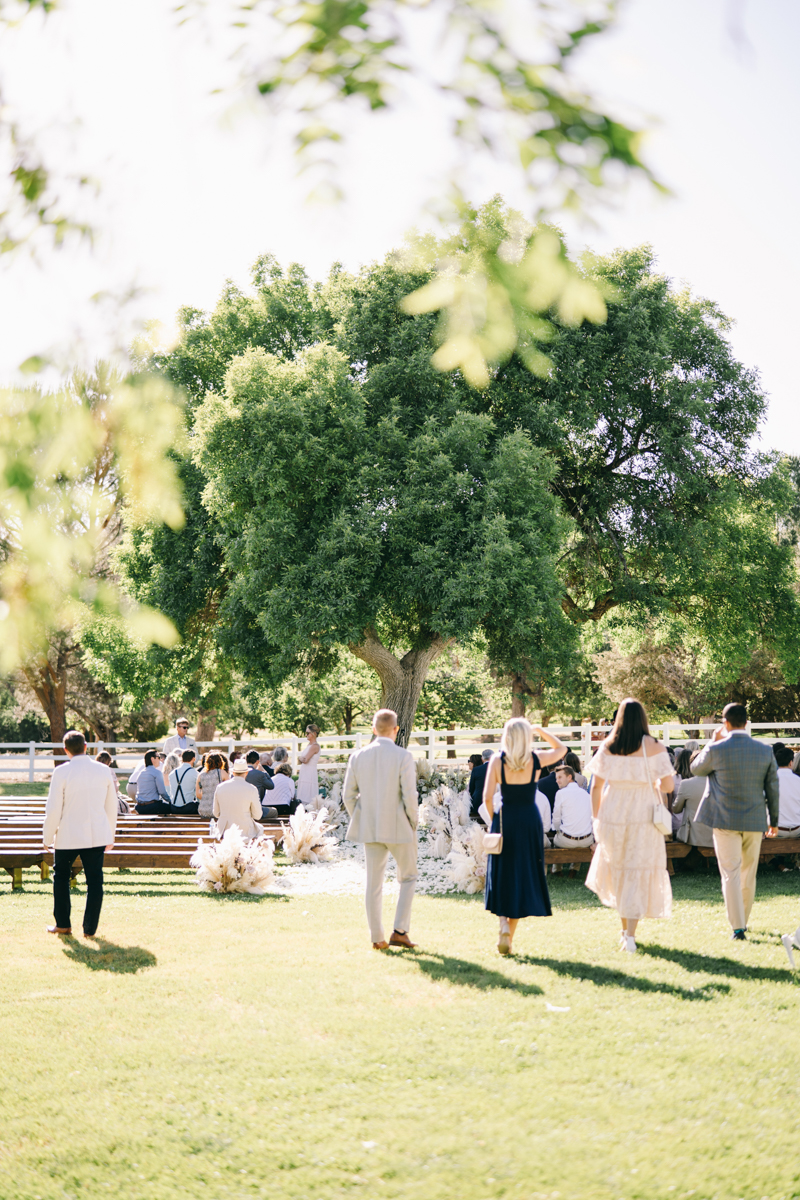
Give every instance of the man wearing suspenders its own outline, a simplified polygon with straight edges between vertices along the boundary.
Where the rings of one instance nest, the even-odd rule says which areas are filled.
[[[198,803],[195,792],[197,777],[197,772],[194,765],[195,761],[195,750],[187,749],[182,752],[182,764],[170,773],[168,783],[171,799],[170,808],[171,812],[177,815],[196,815],[198,811]]]

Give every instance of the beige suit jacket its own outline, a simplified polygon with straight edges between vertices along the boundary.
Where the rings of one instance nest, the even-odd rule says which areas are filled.
[[[418,801],[415,764],[411,753],[386,737],[378,737],[368,746],[352,755],[349,761],[344,782],[343,800],[351,819],[346,838],[356,842],[375,842],[391,845],[416,841],[416,831],[418,819]]]
[[[43,831],[43,844],[47,846],[54,844],[56,849],[83,849],[111,845],[114,840],[117,818],[117,796],[112,774],[106,766],[82,753],[57,767],[53,772],[46,804]]]
[[[263,831],[263,827],[255,822],[262,819],[262,809],[257,788],[241,777],[234,777],[219,784],[214,794],[213,807],[213,815],[217,820],[217,836],[221,838],[227,828],[237,824],[246,838],[259,837]]]

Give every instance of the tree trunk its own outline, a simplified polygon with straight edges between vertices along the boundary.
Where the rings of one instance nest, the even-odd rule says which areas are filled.
[[[352,732],[352,726],[354,718],[353,707],[352,703],[346,700],[343,712],[345,727],[345,733],[349,736]]]
[[[455,740],[454,736],[448,735],[446,738],[446,744],[449,746],[455,746]],[[447,759],[453,759],[456,757],[456,753],[455,749],[448,749],[447,754]],[[449,729],[455,729],[455,725],[450,725]]]
[[[196,742],[213,742],[215,738],[216,728],[216,709],[209,710],[200,710],[198,713],[196,735]]]
[[[453,642],[434,635],[427,648],[410,651],[400,660],[384,646],[373,627],[368,627],[361,643],[349,645],[350,651],[375,670],[380,680],[382,691],[381,706],[395,711],[398,716],[399,731],[397,737],[397,744],[407,748],[413,727],[420,696],[431,663]]]
[[[527,705],[527,694],[529,694],[529,689],[526,681],[523,675],[516,673],[512,679],[511,710],[511,718],[525,717]]]
[[[23,667],[23,673],[45,714],[50,727],[50,741],[56,745],[61,747],[67,729],[66,722],[66,697],[68,672],[71,664],[70,660],[75,648],[68,644],[61,644],[47,657],[43,656]],[[56,764],[65,761],[65,757],[54,752]]]

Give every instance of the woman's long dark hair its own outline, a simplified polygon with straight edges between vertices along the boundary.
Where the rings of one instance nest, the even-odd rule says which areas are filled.
[[[605,747],[611,754],[626,756],[638,751],[645,735],[649,735],[648,717],[643,705],[635,698],[626,698],[619,706],[611,733],[605,742]]]
[[[675,772],[681,779],[686,780],[693,778],[690,766],[692,758],[694,752],[684,748],[677,753],[674,764]]]

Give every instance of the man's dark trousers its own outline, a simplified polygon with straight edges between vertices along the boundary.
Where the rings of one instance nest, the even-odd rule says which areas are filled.
[[[55,849],[53,874],[55,925],[61,929],[71,928],[71,906],[70,887],[71,869],[76,858],[80,857],[86,878],[87,894],[83,923],[85,936],[93,936],[97,931],[103,898],[103,867],[105,846],[80,849]]]

